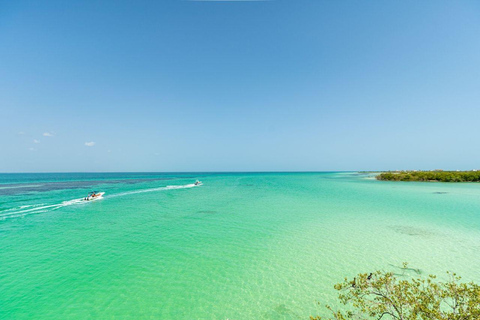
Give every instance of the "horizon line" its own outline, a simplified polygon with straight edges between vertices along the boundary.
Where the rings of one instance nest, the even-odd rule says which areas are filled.
[[[255,171],[54,171],[22,172],[0,172],[0,174],[33,174],[56,173],[314,173],[337,172],[374,172],[391,171],[395,170],[305,170],[283,171],[274,170],[276,171],[260,171],[253,170]]]

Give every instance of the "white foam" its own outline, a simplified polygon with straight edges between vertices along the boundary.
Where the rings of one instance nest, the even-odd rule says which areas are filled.
[[[34,207],[38,207],[44,205],[43,203],[41,204],[25,205],[19,207],[19,209],[24,209]]]
[[[24,216],[28,214],[34,214],[43,212],[56,210],[63,207],[74,205],[85,204],[92,201],[86,201],[82,198],[79,199],[74,199],[55,204],[48,205],[40,204],[26,205],[15,208],[8,209],[3,212],[0,216],[0,220],[4,220],[7,218],[11,218],[15,217]],[[135,190],[116,194],[107,196],[107,198],[111,198],[118,197],[135,194],[151,192],[169,190],[191,188],[199,186],[194,184],[189,184],[185,185],[177,185],[162,187],[139,190]],[[103,197],[95,200],[103,199]]]
[[[195,187],[198,185],[193,184],[189,184],[187,185],[177,185],[162,187],[146,189],[129,191],[113,195],[110,195],[109,198],[122,196],[135,194],[151,192],[168,190],[177,189],[182,189]]]
[[[40,205],[22,206],[27,208],[29,209],[27,209],[20,207],[16,210],[9,211],[2,214],[0,214],[0,219],[3,218],[10,217],[23,216],[27,214],[33,214],[42,212],[55,210],[66,206],[82,203],[82,199],[74,199],[76,200],[65,201],[61,203],[57,204],[47,205]]]
[[[166,188],[167,190],[174,189],[179,189],[190,188],[198,186],[194,184],[188,184],[188,185],[172,186],[167,186]]]

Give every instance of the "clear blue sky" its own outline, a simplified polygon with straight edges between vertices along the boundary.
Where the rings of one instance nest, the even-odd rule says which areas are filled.
[[[480,1],[332,1],[328,0],[216,1],[12,1],[0,0],[0,172],[73,171],[258,171],[406,169],[472,169],[480,166]]]

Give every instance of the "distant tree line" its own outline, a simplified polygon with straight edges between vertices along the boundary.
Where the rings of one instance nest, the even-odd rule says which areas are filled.
[[[376,177],[377,180],[406,181],[428,181],[451,182],[480,182],[480,171],[439,171],[409,171],[389,172],[385,172],[378,175]]]

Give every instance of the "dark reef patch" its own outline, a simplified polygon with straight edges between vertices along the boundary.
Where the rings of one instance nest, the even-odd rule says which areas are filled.
[[[289,308],[288,308],[286,304],[280,304],[274,308],[270,311],[264,314],[264,318],[267,319],[303,319],[303,317],[302,317]]]
[[[401,274],[397,273],[395,273],[395,275],[400,276],[405,276],[406,273],[411,272],[415,273],[419,275],[420,275],[423,273],[421,269],[417,268],[411,268],[407,266],[406,267],[402,266],[397,266],[392,264],[388,264],[391,266],[402,271],[402,273]]]
[[[32,184],[2,184],[0,190],[0,195],[10,196],[36,192],[45,192],[59,190],[91,188],[101,185],[126,184],[134,184],[164,180],[171,180],[171,178],[143,178],[139,179],[127,179],[105,180],[88,180],[72,181],[50,182],[40,182]]]
[[[428,237],[436,235],[435,233],[429,230],[421,228],[411,226],[397,225],[393,225],[395,226],[390,226],[388,227],[397,233],[405,235],[421,237]]]
[[[218,213],[218,211],[210,210],[200,210],[202,211],[197,211],[197,213],[202,214],[214,214]]]

